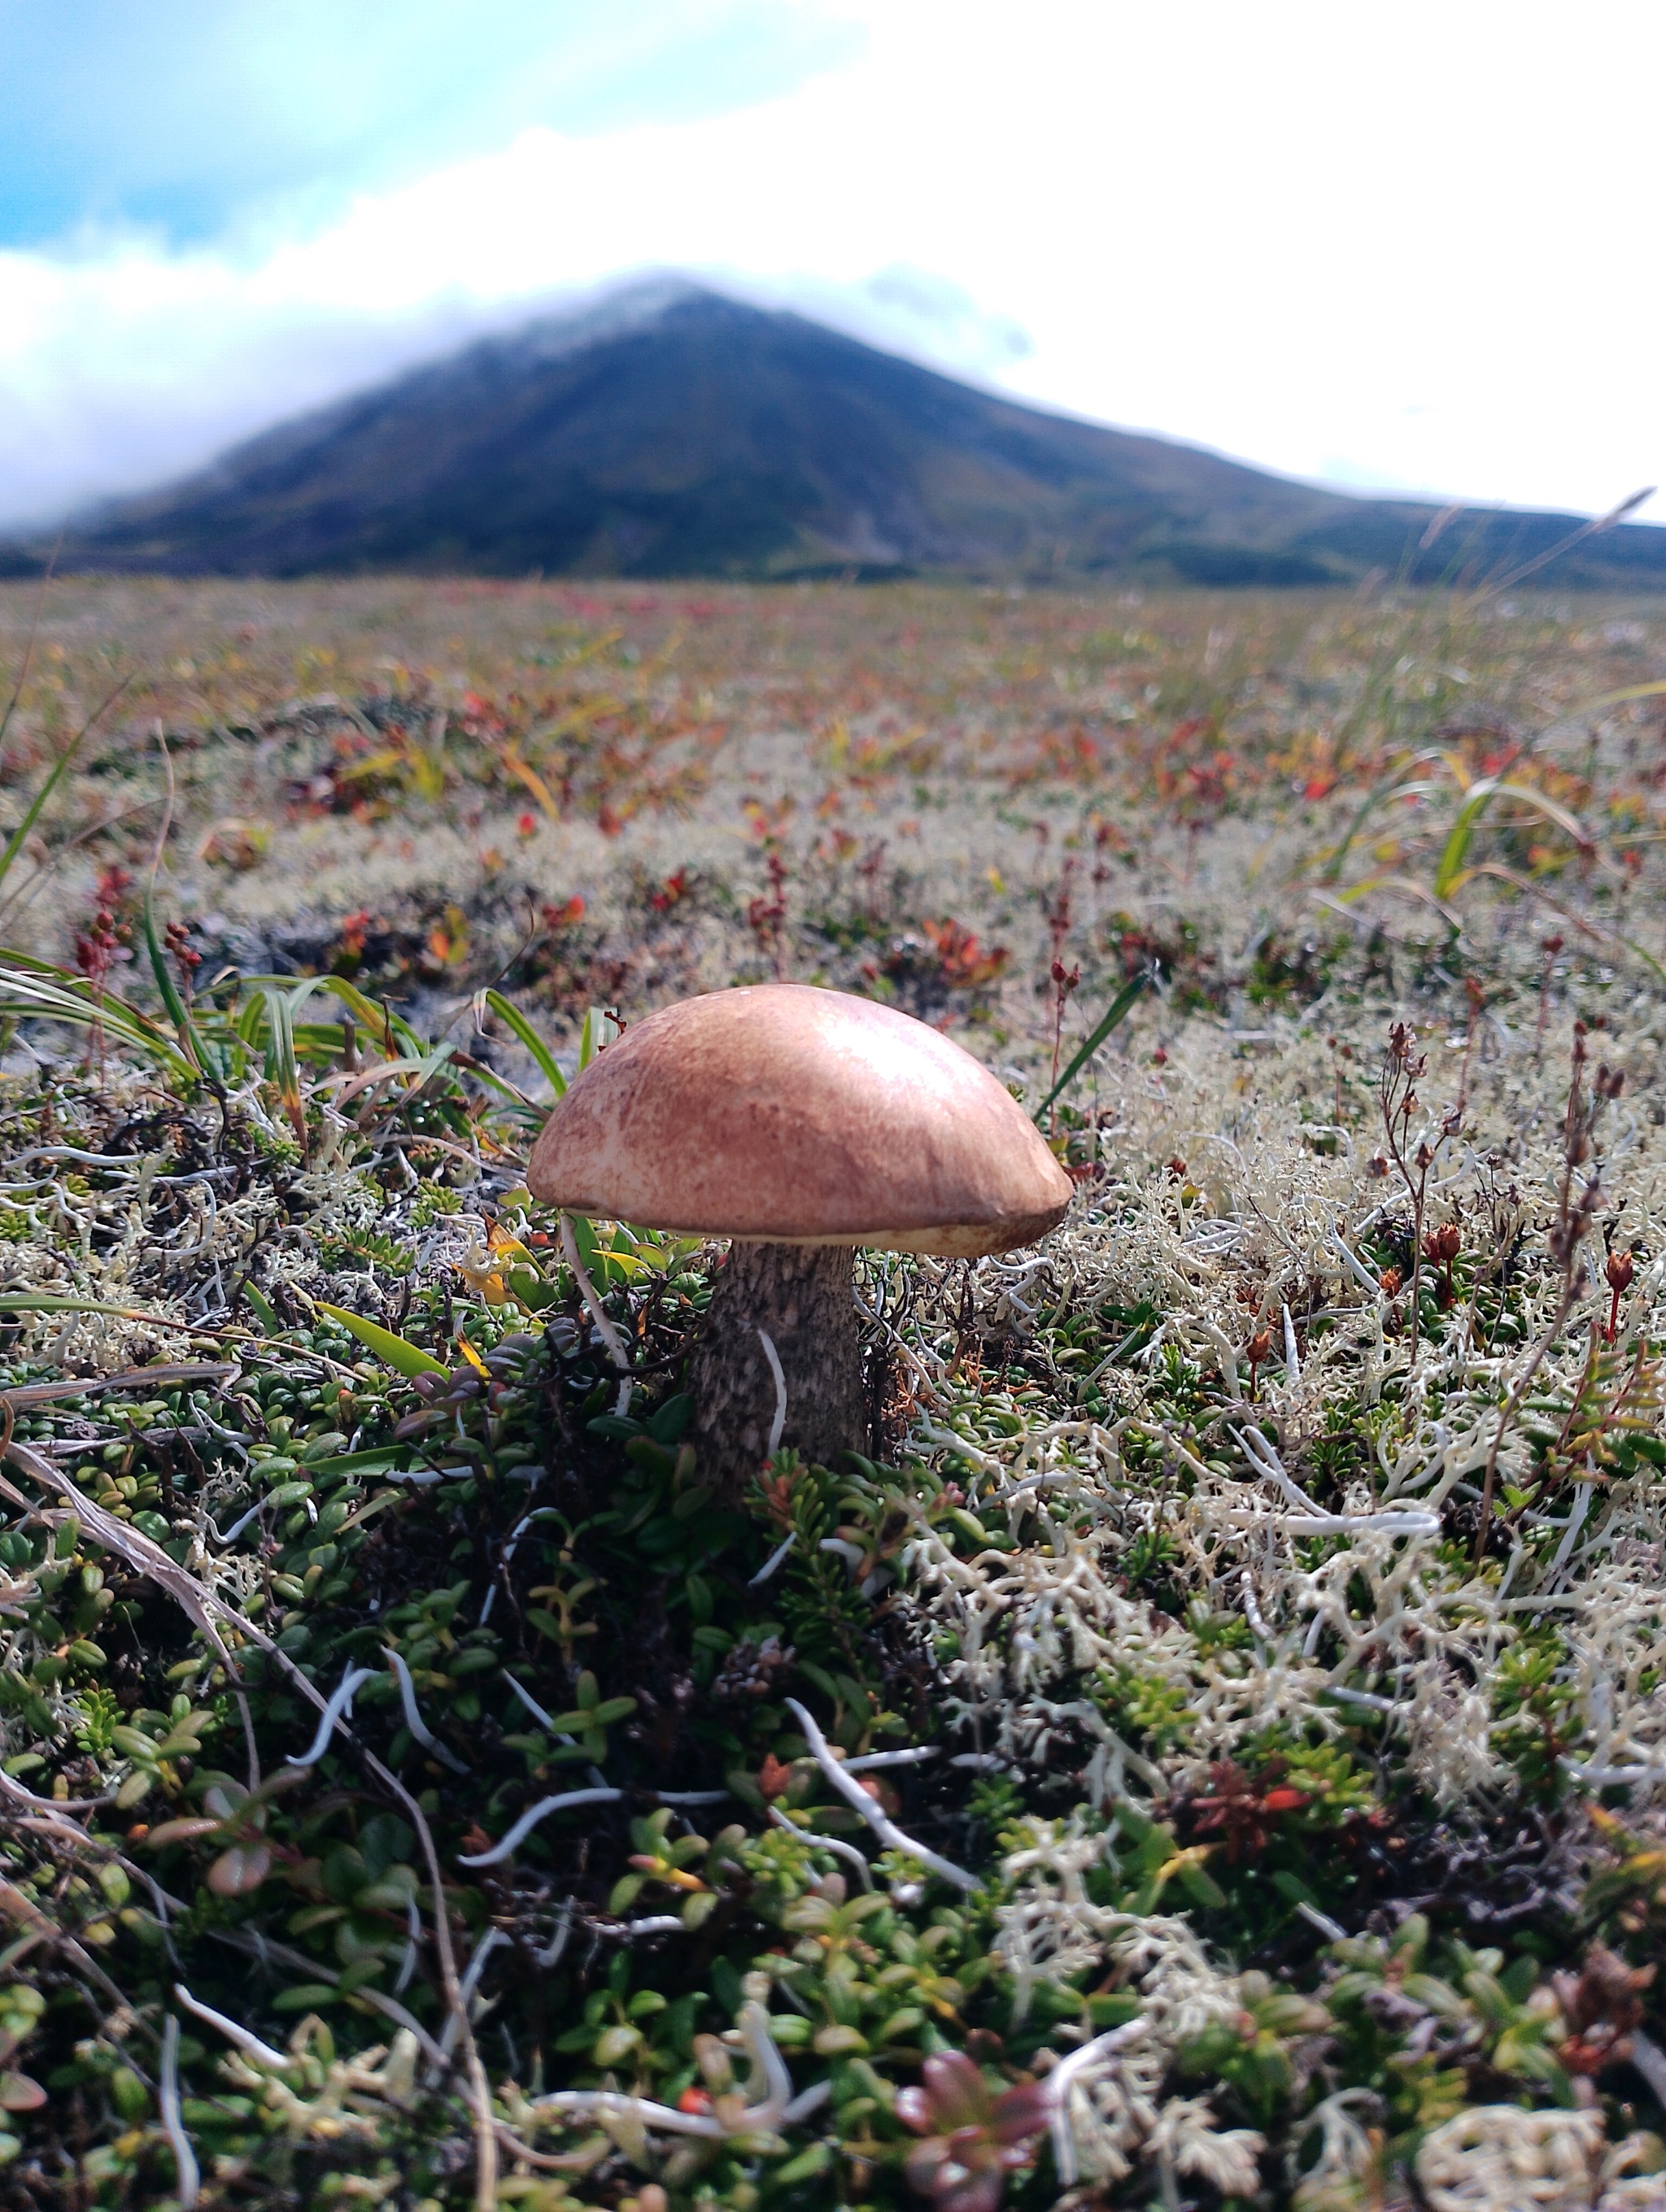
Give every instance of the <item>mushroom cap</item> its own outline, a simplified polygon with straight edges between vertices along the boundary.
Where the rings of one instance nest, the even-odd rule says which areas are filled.
[[[791,1243],[858,1245],[958,1257],[999,1252],[1035,1241],[1064,1215],[1072,1186],[1027,1115],[991,1073],[958,1045],[920,1021],[861,998],[808,986],[775,984],[729,989],[669,1005],[627,1030],[584,1069],[552,1111],[532,1151],[527,1185],[538,1198],[571,1211],[665,1230]]]

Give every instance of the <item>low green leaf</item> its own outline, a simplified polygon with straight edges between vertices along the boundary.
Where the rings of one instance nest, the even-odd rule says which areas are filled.
[[[294,1985],[277,1993],[271,2000],[272,2009],[283,2013],[311,2011],[323,2008],[339,2002],[340,1992],[334,1985],[322,1983],[306,1983]]]
[[[252,1315],[262,1334],[270,1336],[282,1334],[283,1325],[276,1310],[258,1286],[251,1281],[246,1280],[241,1286],[240,1295]]]
[[[445,1374],[449,1371],[443,1362],[385,1328],[349,1310],[320,1301],[318,1310],[347,1328],[371,1352],[410,1380],[425,1374]]]

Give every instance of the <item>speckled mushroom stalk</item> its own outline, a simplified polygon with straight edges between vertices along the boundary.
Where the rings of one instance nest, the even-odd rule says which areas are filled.
[[[781,1398],[769,1349],[779,1361],[786,1401],[779,1442],[825,1464],[870,1442],[852,1273],[856,1247],[970,1257],[1031,1243],[1062,1218],[1071,1185],[1026,1115],[990,1073],[962,1048],[920,1022],[863,999],[805,986],[767,985],[708,994],[668,1006],[631,1028],[593,1061],[552,1112],[533,1151],[527,1181],[535,1196],[572,1212],[732,1240],[689,1370],[701,1476],[725,1498],[738,1498],[766,1455]]]

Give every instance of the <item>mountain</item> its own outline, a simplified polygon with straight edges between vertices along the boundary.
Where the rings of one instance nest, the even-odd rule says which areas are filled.
[[[851,572],[1040,578],[1114,574],[1209,585],[1316,585],[1356,581],[1370,570],[1493,577],[1534,561],[1579,527],[1578,517],[1472,509],[1420,551],[1436,509],[1414,502],[1357,498],[1282,479],[1187,446],[1049,414],[977,390],[806,320],[664,278],[629,288],[584,314],[547,317],[255,437],[184,483],[105,508],[71,529],[58,557],[59,569],[271,574],[368,571],[788,577]],[[1558,586],[1666,588],[1666,529],[1622,526],[1587,539],[1541,573]],[[39,564],[39,546],[10,550],[13,574]]]

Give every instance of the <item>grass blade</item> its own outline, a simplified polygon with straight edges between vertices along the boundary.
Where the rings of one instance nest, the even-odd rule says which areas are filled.
[[[153,878],[145,890],[143,915],[146,946],[154,977],[185,1055],[201,1073],[210,1073],[215,1055],[211,1055],[170,973],[155,926]]]
[[[314,992],[325,992],[337,998],[354,1016],[358,1024],[389,1057],[395,1056],[386,1043],[391,1036],[419,1057],[428,1048],[428,1042],[406,1020],[394,1013],[384,1004],[374,1001],[349,978],[331,974],[311,977],[298,984],[293,979],[273,975],[255,975],[245,979],[252,989],[284,991],[290,1005],[292,1029],[295,1014]]]
[[[106,993],[95,998],[83,978],[14,953],[0,969],[0,1014],[15,1020],[32,1018],[53,1021],[88,1032],[100,1030],[162,1066],[176,1079],[190,1085],[197,1079],[198,1071],[160,1025],[121,998]]]
[[[1581,849],[1590,850],[1593,842],[1576,816],[1532,787],[1501,779],[1488,779],[1474,785],[1456,817],[1442,851],[1432,884],[1436,898],[1445,900],[1459,888],[1463,863],[1476,826],[1492,800],[1500,793],[1521,802],[1564,831]]]
[[[0,1314],[39,1312],[52,1313],[87,1312],[149,1322],[166,1328],[195,1335],[218,1336],[219,1331],[204,1329],[179,1319],[165,1316],[136,1307],[64,1294],[32,1291],[0,1293]]]
[[[1351,819],[1341,840],[1327,859],[1320,881],[1329,884],[1335,882],[1351,848],[1374,811],[1395,798],[1422,796],[1439,787],[1438,781],[1424,779],[1408,781],[1400,781],[1408,768],[1445,763],[1445,757],[1437,750],[1425,750],[1408,762],[1402,762],[1366,794]]]
[[[1495,781],[1489,779],[1475,785],[1460,809],[1441,852],[1432,878],[1433,895],[1443,900],[1450,895],[1461,873],[1464,860],[1476,825],[1499,787]]]
[[[587,1011],[581,1029],[578,1053],[578,1069],[581,1073],[599,1052],[606,1047],[621,1033],[619,1025],[605,1010],[593,1006]]]
[[[37,594],[23,653],[14,686],[3,710],[0,712],[0,745],[3,745],[21,698],[32,663],[52,564],[49,563]]]
[[[444,1374],[449,1371],[445,1364],[394,1333],[363,1317],[334,1305],[319,1301],[318,1310],[348,1328],[370,1352],[409,1380],[427,1374]]]
[[[1079,1073],[1129,1012],[1152,979],[1144,971],[1127,982],[1031,1116],[1038,1123]]]
[[[52,798],[88,734],[132,680],[131,677],[123,678],[83,723],[59,756],[0,855],[0,886],[3,884],[19,853]]]
[[[1503,881],[1517,891],[1541,902],[1580,933],[1600,942],[1618,945],[1635,956],[1663,984],[1666,984],[1666,967],[1635,939],[1599,926],[1549,895],[1541,885],[1499,864],[1483,862],[1469,872],[1468,879],[1486,877]]]
[[[1312,896],[1352,920],[1349,910],[1355,902],[1376,891],[1394,892],[1435,909],[1455,933],[1462,929],[1462,917],[1428,888],[1409,877],[1387,873],[1365,879],[1335,895],[1315,891]]]
[[[258,1286],[250,1280],[245,1280],[241,1286],[241,1295],[254,1316],[262,1334],[269,1337],[282,1334],[284,1326],[276,1310]]]
[[[507,769],[526,787],[550,822],[559,824],[562,819],[560,809],[543,778],[510,744],[502,750],[501,757]]]
[[[1476,596],[1478,600],[1496,595],[1516,586],[1576,546],[1592,537],[1608,531],[1654,495],[1657,487],[1647,485],[1602,515],[1585,521],[1541,554],[1483,586]]]
[[[546,1079],[557,1100],[564,1096],[567,1087],[566,1079],[549,1048],[521,1012],[500,992],[489,988],[483,994],[484,1004],[497,1014],[526,1049]]]
[[[283,989],[262,985],[268,1013],[267,1074],[278,1091],[280,1099],[305,1158],[308,1156],[308,1140],[295,1052],[292,1017],[293,994]]]

